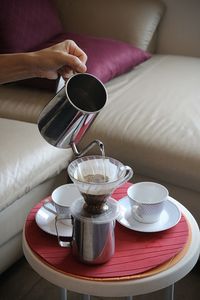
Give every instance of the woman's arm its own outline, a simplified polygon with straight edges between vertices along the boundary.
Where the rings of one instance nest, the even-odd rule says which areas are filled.
[[[65,41],[57,44],[48,48],[33,52],[10,54],[0,54],[0,84],[34,77],[53,79],[58,78],[58,74],[62,75],[64,79],[68,78],[72,72],[86,72],[86,66],[87,56],[74,42],[70,40]]]

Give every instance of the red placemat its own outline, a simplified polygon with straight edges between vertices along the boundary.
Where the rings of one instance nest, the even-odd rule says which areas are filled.
[[[172,228],[161,232],[153,233],[144,233],[138,232],[128,229],[117,223],[115,231],[116,244],[115,253],[111,260],[104,264],[100,265],[87,265],[77,261],[75,257],[72,256],[70,248],[63,248],[59,246],[56,237],[41,230],[37,225],[35,221],[35,215],[37,211],[42,205],[42,201],[33,208],[27,218],[25,226],[25,234],[28,244],[34,253],[38,255],[43,261],[59,271],[64,272],[72,276],[83,277],[87,279],[105,280],[122,279],[129,278],[143,274],[150,274],[146,271],[152,270],[171,260],[181,252],[187,243],[189,235],[189,230],[187,222],[184,216],[182,215],[180,222]],[[127,183],[116,190],[112,196],[114,199],[118,200],[126,195],[127,188],[132,184]]]

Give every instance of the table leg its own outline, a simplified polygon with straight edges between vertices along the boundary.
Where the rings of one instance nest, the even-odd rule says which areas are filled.
[[[172,284],[172,285],[166,288],[165,291],[166,289],[165,294],[165,299],[168,300],[174,300],[174,284]]]
[[[60,299],[63,300],[67,300],[67,290],[64,288],[60,288]]]

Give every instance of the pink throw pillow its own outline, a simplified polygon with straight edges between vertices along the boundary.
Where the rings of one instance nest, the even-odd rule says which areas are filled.
[[[87,72],[92,74],[99,78],[104,84],[113,78],[118,76],[129,71],[136,66],[150,58],[151,54],[140,49],[130,44],[124,42],[111,39],[94,37],[72,33],[67,33],[60,36],[61,40],[67,39],[71,39],[75,41],[86,53],[88,57],[87,66]]]
[[[36,48],[41,44],[47,42],[52,39],[59,34],[63,33],[63,29],[56,10],[53,5],[52,0],[36,0],[32,1],[24,0],[0,0],[0,53],[14,53],[30,51]]]

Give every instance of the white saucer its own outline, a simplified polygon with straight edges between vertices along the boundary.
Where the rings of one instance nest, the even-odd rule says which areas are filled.
[[[42,206],[37,212],[35,216],[35,219],[37,224],[41,229],[47,233],[57,236],[56,232],[55,223],[55,215],[52,213],[48,211]],[[65,237],[72,236],[72,228],[71,219],[69,219],[69,224],[66,224],[62,223],[62,221],[57,222],[57,224],[59,235]]]
[[[133,216],[132,210],[134,203],[133,199],[132,201],[128,196],[125,197],[118,201],[120,209],[120,214],[118,218],[117,219],[118,222],[124,226],[130,229],[141,232],[157,232],[165,230],[171,228],[177,224],[180,220],[181,216],[181,213],[179,209],[170,199],[171,197],[166,201],[165,205],[160,217],[159,221],[158,221],[154,223],[147,224],[136,221]]]

